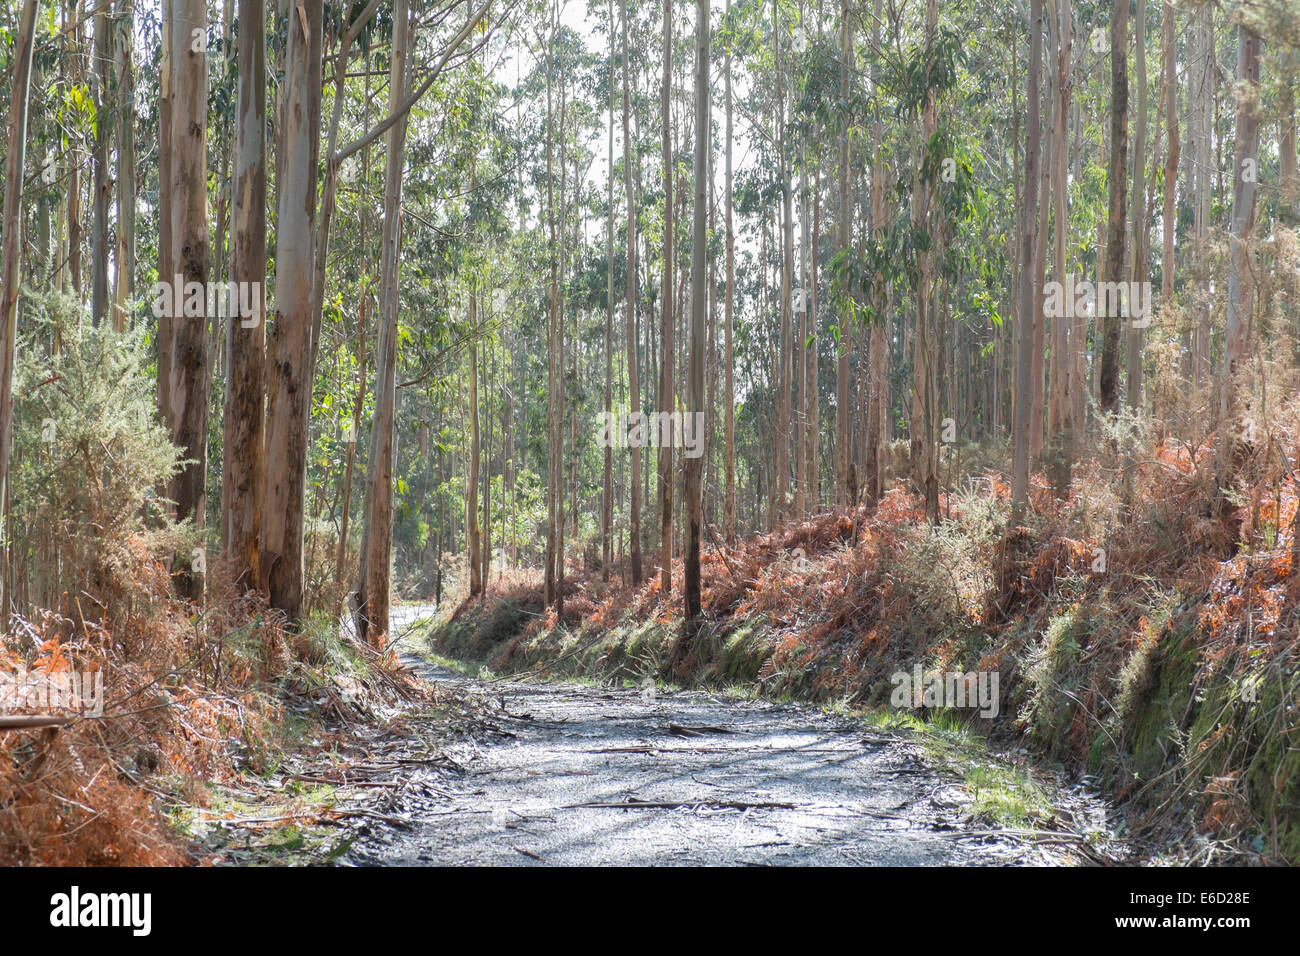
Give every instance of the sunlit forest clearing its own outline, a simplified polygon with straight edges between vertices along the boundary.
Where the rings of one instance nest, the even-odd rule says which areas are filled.
[[[585,727],[596,706],[660,722],[590,753],[659,754],[659,723],[703,754],[730,733],[780,742],[792,729],[757,703],[802,702],[870,726],[881,751],[833,782],[848,803],[919,754],[956,779],[960,829],[1072,849],[1031,862],[1300,863],[1300,474],[1300,165],[1297,158],[1299,0],[1029,0],[978,4],[924,0],[220,0],[9,0],[0,19],[4,175],[0,233],[0,863],[109,864],[331,860],[426,860],[412,845],[386,853],[348,830],[435,812],[403,798],[403,773],[463,773],[443,743],[525,719],[491,699],[502,680],[616,688],[616,705],[517,691],[538,710]],[[565,791],[566,809],[697,813],[696,796]],[[537,849],[456,831],[474,862],[572,862],[562,833]],[[759,800],[761,768],[709,803],[716,812],[797,813],[817,787]],[[845,830],[848,862],[966,863],[941,840],[874,849]],[[695,862],[735,862],[701,821],[654,835],[717,851]],[[222,833],[251,832],[263,857],[241,856]],[[507,815],[514,779],[483,798]]]

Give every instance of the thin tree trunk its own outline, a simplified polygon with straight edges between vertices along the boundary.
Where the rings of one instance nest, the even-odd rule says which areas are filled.
[[[791,366],[792,336],[793,215],[787,140],[786,91],[787,75],[782,65],[782,30],[777,21],[779,5],[773,4],[773,28],[775,40],[775,73],[779,87],[776,105],[777,113],[777,146],[781,185],[780,334],[777,357],[777,400],[778,422],[775,429],[775,456],[774,505],[771,517],[773,527],[777,526],[789,516],[790,447],[792,427],[792,370]]]
[[[357,390],[352,409],[351,428],[346,445],[346,457],[341,495],[341,515],[334,573],[335,586],[341,585],[350,569],[346,568],[350,527],[352,491],[354,480],[356,455],[368,378],[366,368],[368,316],[371,299],[371,262],[369,240],[369,218],[367,205],[362,204],[359,231],[362,265],[362,281],[358,305],[357,328]],[[370,51],[368,45],[365,52],[364,121],[367,127],[370,122]],[[370,152],[369,145],[362,150],[362,182],[369,182]],[[438,564],[435,572],[440,588],[442,527],[440,518]],[[439,478],[441,482],[442,455],[440,451]]]
[[[735,246],[733,196],[733,116],[730,27],[731,19],[731,0],[727,0],[725,16],[728,27],[724,61],[724,78],[726,103],[725,166],[726,289],[725,293],[724,360],[725,391],[724,398],[724,473],[725,495],[723,524],[725,541],[732,546],[736,541],[735,432],[734,407],[735,401],[733,328],[734,324]]]
[[[381,241],[381,293],[376,365],[375,408],[372,416],[357,600],[356,628],[359,638],[374,647],[382,646],[389,632],[390,581],[389,572],[392,538],[395,431],[397,322],[400,305],[400,269],[403,171],[408,112],[388,128],[385,149],[384,223]],[[389,113],[397,110],[407,90],[408,79],[407,64],[410,27],[407,0],[395,0],[389,79]],[[314,316],[306,316],[306,332]],[[468,493],[473,501],[473,486]]]
[[[1032,387],[1033,316],[1035,309],[1033,282],[1034,258],[1034,238],[1030,225],[1037,222],[1040,149],[1040,85],[1042,50],[1041,22],[1042,18],[1042,0],[1031,0],[1029,21],[1030,57],[1026,79],[1027,116],[1023,201],[1024,214],[1019,253],[1020,301],[1017,323],[1019,328],[1014,417],[1015,448],[1012,496],[1017,518],[1022,514],[1028,497],[1030,443],[1029,439]],[[1117,4],[1125,4],[1128,0],[1117,0]]]
[[[1051,71],[1054,99],[1052,150],[1052,202],[1054,218],[1053,279],[1059,283],[1065,283],[1067,274],[1068,213],[1067,188],[1068,117],[1071,101],[1070,63],[1073,27],[1070,0],[1056,0],[1053,35],[1056,43],[1057,57],[1055,67]],[[1065,314],[1052,316],[1052,334],[1049,413],[1048,418],[1052,461],[1056,470],[1058,491],[1068,491],[1070,478],[1072,419],[1071,391],[1078,385],[1073,380],[1073,317]],[[1064,295],[1071,296],[1073,292],[1063,287]]]
[[[233,173],[233,207],[231,279],[241,287],[255,290],[251,316],[231,309],[227,341],[228,384],[225,398],[222,476],[222,543],[232,582],[237,588],[250,589],[262,587],[258,549],[262,518],[261,505],[265,479],[264,425],[265,365],[266,193],[266,70],[262,0],[238,0],[238,81],[235,124],[235,167]]]
[[[820,508],[820,471],[818,462],[820,419],[819,384],[818,274],[819,270],[819,240],[821,220],[821,169],[819,164],[814,175],[812,226],[810,242],[810,270],[805,302],[807,310],[807,327],[805,363],[807,367],[804,413],[806,430],[805,473],[804,481],[809,506],[815,514]]]
[[[674,262],[673,153],[671,142],[671,101],[673,38],[672,18],[672,0],[663,0],[663,75],[661,93],[661,124],[664,197],[664,241],[661,293],[660,380],[658,400],[658,409],[661,415],[658,433],[658,467],[661,529],[660,540],[660,581],[662,598],[671,593],[673,489],[673,432],[671,416],[674,411],[674,307],[673,266]]]
[[[614,135],[615,53],[613,1],[608,4],[609,36],[609,84],[607,156],[606,300],[606,314],[604,344],[605,373],[604,378],[604,409],[607,427],[613,413],[612,396],[613,358],[612,354],[614,311]],[[604,450],[602,493],[602,581],[608,582],[613,561],[613,540],[612,533],[614,488],[613,483],[612,441],[606,440]]]
[[[482,525],[480,551],[480,574],[484,592],[489,582],[492,556],[491,531],[492,527],[491,500],[492,421],[490,398],[484,410],[485,432],[481,469],[482,475]],[[487,344],[487,358],[484,371],[484,385],[490,385],[493,372],[495,351],[490,339]]]
[[[696,0],[695,152],[691,292],[690,360],[687,410],[697,437],[703,442],[704,391],[705,333],[708,273],[707,248],[708,165],[711,141],[709,69],[710,61],[710,0]],[[687,536],[684,560],[684,610],[689,632],[693,634],[701,614],[700,552],[703,516],[702,455],[687,454],[685,464],[685,493],[687,517]]]
[[[849,412],[850,362],[849,347],[853,337],[849,333],[851,309],[850,290],[846,288],[840,292],[844,299],[840,311],[840,333],[836,346],[836,405],[835,470],[836,504],[843,509],[851,503],[850,474],[850,417]],[[852,121],[849,111],[850,76],[853,69],[849,0],[842,0],[840,19],[840,92],[845,111],[841,118],[841,128],[838,146],[839,156],[838,169],[840,206],[837,227],[838,246],[841,256],[846,256],[851,242],[850,148],[849,126]]]
[[[118,104],[118,166],[116,272],[113,303],[113,326],[119,333],[127,328],[126,304],[134,295],[136,260],[136,224],[135,93],[133,60],[134,0],[120,0],[120,21],[115,45]]]
[[[913,348],[913,392],[911,434],[911,455],[914,471],[924,497],[927,520],[934,525],[938,520],[937,445],[935,432],[938,421],[937,396],[937,371],[942,355],[938,336],[932,287],[935,249],[926,249],[918,253],[918,278],[916,290],[916,318]],[[913,207],[913,227],[930,226],[934,211],[934,193],[932,185],[923,182],[919,162],[914,172],[914,182],[918,198]],[[922,149],[928,149],[937,128],[935,96],[932,89],[927,95],[922,117]],[[937,29],[937,10],[935,0],[928,0],[926,16],[926,43],[932,45]],[[1041,37],[1037,41],[1041,51]]]
[[[551,24],[547,41],[547,73],[546,77],[547,103],[546,135],[547,215],[550,234],[548,252],[550,279],[547,339],[548,361],[547,416],[547,532],[545,550],[544,601],[548,607],[555,603],[558,592],[556,577],[557,509],[559,454],[556,437],[558,426],[557,390],[558,368],[558,276],[556,220],[554,201],[552,84],[555,27]]]
[[[368,282],[359,303],[357,325],[357,393],[353,404],[350,435],[347,444],[345,468],[341,496],[341,514],[339,536],[337,544],[335,571],[335,584],[340,586],[345,576],[348,552],[347,547],[350,531],[351,498],[354,480],[356,452],[367,385],[366,363],[367,319],[370,296]],[[364,243],[365,232],[363,228],[362,233]]]
[[[7,631],[10,612],[15,610],[10,548],[6,545],[11,539],[9,524],[11,493],[9,478],[13,430],[13,381],[16,358],[17,315],[20,283],[22,200],[29,98],[35,31],[36,0],[25,0],[18,21],[18,30],[12,49],[11,96],[5,170],[5,197],[3,219],[3,245],[0,251],[0,503],[4,504],[5,530],[4,568],[0,578],[0,630]]]
[[[1223,356],[1219,423],[1221,434],[1219,461],[1220,488],[1226,486],[1230,480],[1234,455],[1238,440],[1248,440],[1241,413],[1241,394],[1249,392],[1249,384],[1241,381],[1245,367],[1247,330],[1251,316],[1253,291],[1250,244],[1256,217],[1260,112],[1258,98],[1263,39],[1244,25],[1238,25],[1237,81],[1246,91],[1238,99],[1233,169],[1233,197],[1230,224],[1226,330]]]
[[[172,283],[174,275],[171,244],[171,217],[168,211],[172,208],[171,189],[172,169],[171,121],[172,111],[172,57],[170,40],[172,29],[172,5],[175,0],[161,0],[161,32],[158,123],[158,271],[160,281]],[[160,420],[170,432],[172,415],[170,405],[171,351],[175,319],[165,311],[157,317],[156,336],[157,397]],[[74,204],[76,192],[76,165],[74,161],[70,166],[68,218],[69,238],[69,267],[75,285],[77,281],[73,255],[76,215]],[[72,19],[76,17],[74,0],[69,0]]]
[[[628,19],[627,0],[621,0],[622,58],[622,111],[624,170],[627,213],[627,244],[625,333],[628,372],[629,412],[641,413],[636,320],[636,305],[638,278],[636,234],[636,191],[633,186],[634,151],[630,128],[630,104]],[[629,442],[631,463],[630,470],[629,544],[632,586],[639,586],[643,578],[641,546],[641,478],[642,466],[641,447],[636,442]]]
[[[1107,172],[1109,193],[1104,282],[1124,282],[1125,201],[1127,182],[1127,123],[1128,89],[1126,44],[1129,0],[1115,0],[1112,16],[1110,40],[1111,73],[1110,151]],[[1114,303],[1106,304],[1098,297],[1097,312],[1101,326],[1102,345],[1099,388],[1099,404],[1103,412],[1113,413],[1118,410],[1119,360],[1121,320]]]
[[[481,597],[485,591],[481,565],[481,544],[478,511],[480,440],[479,411],[478,405],[477,300],[475,284],[471,278],[469,294],[469,312],[470,338],[468,347],[469,359],[469,379],[468,412],[470,424],[470,439],[466,485],[466,519],[469,574],[469,593],[471,598]]]
[[[1130,205],[1131,215],[1130,282],[1138,283],[1147,281],[1146,245],[1147,241],[1146,192],[1146,145],[1148,118],[1148,94],[1146,40],[1146,0],[1135,0],[1135,70],[1137,78]],[[1143,334],[1141,326],[1131,318],[1129,322],[1126,361],[1127,388],[1126,406],[1135,411],[1142,407],[1142,350]],[[1126,476],[1132,466],[1126,457]]]
[[[1167,148],[1164,171],[1162,223],[1162,308],[1172,307],[1174,292],[1174,239],[1176,227],[1176,189],[1180,155],[1177,85],[1177,62],[1175,13],[1173,0],[1163,0],[1162,41],[1163,65],[1163,89],[1167,128]],[[1292,137],[1292,157],[1294,158],[1294,137]]]
[[[881,276],[875,276],[872,285],[873,306],[879,310],[871,328],[868,359],[868,441],[865,454],[868,472],[864,479],[870,500],[875,503],[884,493],[884,465],[887,442],[888,414],[887,343],[888,305],[881,302]],[[880,123],[873,121],[871,136],[871,241],[875,242],[884,226],[884,184],[887,168],[880,149],[881,137]],[[872,49],[879,49],[882,0],[874,0],[872,22]],[[871,86],[873,96],[878,94],[874,71]]]
[[[1046,94],[1047,112],[1043,125],[1047,138],[1046,146],[1040,145],[1040,188],[1033,276],[1035,308],[1034,312],[1032,366],[1031,371],[1033,390],[1029,448],[1030,466],[1032,471],[1041,465],[1044,442],[1045,382],[1046,318],[1042,307],[1050,230],[1052,157],[1054,152],[1053,138],[1055,102],[1051,88]],[[1051,75],[1049,63],[1045,74]],[[1040,102],[1043,97],[1040,86]]]
[[[95,136],[93,160],[93,218],[91,242],[92,300],[92,323],[98,327],[108,316],[109,301],[108,268],[109,264],[108,233],[109,208],[112,197],[112,181],[109,169],[110,143],[113,137],[114,106],[109,85],[113,60],[111,14],[108,4],[102,4],[94,16],[93,56],[94,60],[93,83],[95,106]]]

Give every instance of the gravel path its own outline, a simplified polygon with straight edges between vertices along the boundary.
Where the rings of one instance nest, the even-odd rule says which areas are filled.
[[[972,797],[951,775],[928,764],[918,743],[903,737],[864,731],[862,723],[804,706],[742,700],[701,692],[655,693],[653,689],[613,689],[566,683],[484,683],[412,658],[420,676],[501,701],[504,714],[494,720],[500,731],[447,750],[463,773],[421,767],[386,809],[413,823],[408,828],[369,826],[340,862],[364,865],[675,865],[722,864],[795,865],[954,865],[1069,864],[1077,861],[1068,842],[990,834],[988,824],[963,822]]]

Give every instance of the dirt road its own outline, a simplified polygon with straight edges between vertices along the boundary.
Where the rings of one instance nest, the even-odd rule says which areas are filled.
[[[611,689],[568,683],[481,683],[423,661],[415,665],[422,677],[501,701],[496,734],[454,745],[448,752],[462,772],[418,768],[385,809],[411,822],[405,829],[371,824],[339,862],[363,865],[661,865],[714,864],[807,865],[982,865],[1078,863],[1081,858],[1069,840],[1060,836],[990,835],[990,823],[966,820],[973,796],[952,773],[931,766],[917,741],[865,729],[862,722],[803,706],[746,700],[699,692],[655,693],[652,688]],[[1071,814],[1105,818],[1102,805],[1075,795]]]

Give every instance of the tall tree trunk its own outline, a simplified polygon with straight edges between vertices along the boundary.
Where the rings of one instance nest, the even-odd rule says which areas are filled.
[[[109,208],[112,197],[112,180],[109,168],[110,143],[113,138],[114,105],[110,88],[111,67],[113,62],[111,15],[108,3],[100,5],[94,16],[94,32],[93,53],[94,60],[93,83],[95,106],[95,135],[93,161],[93,218],[91,243],[92,299],[92,323],[97,326],[107,318],[109,305],[108,267],[110,260],[108,245],[109,223]]]
[[[466,519],[469,572],[469,593],[471,598],[480,598],[485,590],[481,564],[481,545],[477,503],[479,491],[480,430],[478,400],[477,300],[475,284],[471,278],[469,297],[469,310],[470,338],[468,347],[469,359],[469,379],[468,410],[470,425],[470,439],[466,488]]]
[[[351,428],[346,441],[345,464],[340,497],[341,515],[333,582],[339,587],[350,572],[348,566],[348,545],[350,533],[352,493],[355,471],[356,453],[367,384],[367,352],[368,318],[372,290],[371,253],[369,241],[369,209],[363,204],[360,213],[359,235],[361,251],[361,282],[357,318],[357,389],[352,409]],[[367,44],[364,59],[364,126],[370,127],[370,48]],[[370,148],[368,144],[362,151],[362,182],[369,182]],[[438,589],[441,584],[441,564],[442,524],[440,518],[438,562],[435,571]],[[442,454],[440,450],[439,463],[439,479],[441,483]]]
[[[888,412],[887,351],[888,305],[880,301],[882,294],[880,276],[875,276],[872,285],[873,306],[877,311],[871,329],[868,356],[868,439],[866,448],[867,474],[863,479],[871,502],[877,502],[884,492],[884,464],[887,445]],[[881,137],[880,122],[872,122],[871,153],[872,157],[870,202],[872,242],[876,242],[884,226],[884,182],[888,170],[880,149]],[[883,0],[874,0],[872,22],[872,49],[879,49]],[[878,95],[874,63],[871,85],[873,98]]]
[[[636,191],[633,185],[634,148],[630,127],[630,102],[628,20],[627,0],[621,0],[622,60],[622,111],[624,166],[627,218],[626,309],[625,322],[626,351],[630,413],[641,413],[637,337],[637,318],[636,307],[638,276],[636,233]],[[639,444],[630,441],[630,468],[629,545],[632,586],[638,586],[643,578],[641,544],[641,490],[642,453]]]
[[[340,585],[344,579],[348,561],[348,544],[350,532],[351,500],[354,480],[356,452],[367,385],[366,365],[368,325],[367,319],[370,301],[369,281],[362,292],[358,308],[357,329],[357,391],[353,404],[349,437],[347,442],[345,467],[341,493],[341,512],[339,536],[337,544],[334,580],[336,585]],[[369,264],[367,255],[364,269],[369,280]],[[365,242],[365,229],[362,228],[362,241]],[[438,573],[440,574],[441,563],[439,558]]]
[[[1070,443],[1069,454],[1072,459],[1081,457],[1086,436],[1087,416],[1087,399],[1090,393],[1087,364],[1088,326],[1088,310],[1076,310],[1071,329],[1070,411],[1071,415]],[[1082,152],[1081,143],[1083,136],[1080,105],[1076,100],[1074,104],[1072,124],[1074,143],[1071,159],[1071,176],[1077,180],[1082,174]],[[1103,244],[1097,243],[1097,260],[1099,264]]]
[[[557,510],[559,455],[556,437],[558,426],[557,390],[558,367],[558,250],[556,218],[554,200],[552,79],[554,71],[553,59],[556,30],[553,24],[548,27],[546,88],[547,93],[546,146],[547,186],[547,215],[549,231],[548,253],[550,276],[547,340],[548,364],[547,411],[547,531],[545,548],[544,603],[549,607],[555,603],[558,592],[556,573],[558,518]]]
[[[13,416],[13,381],[16,358],[16,337],[20,276],[23,176],[25,164],[26,134],[35,31],[36,0],[24,0],[12,49],[11,96],[5,170],[5,197],[3,217],[3,244],[0,250],[0,501],[3,505],[5,543],[3,572],[0,576],[0,630],[7,632],[9,618],[14,602],[12,571],[7,543],[11,538],[9,523],[11,492],[9,479]]]
[[[1146,146],[1148,118],[1148,92],[1146,42],[1146,0],[1134,0],[1135,68],[1137,87],[1135,110],[1130,207],[1131,234],[1130,265],[1130,282],[1138,283],[1147,281]],[[1128,326],[1126,362],[1126,406],[1134,411],[1142,408],[1142,327],[1131,316]],[[1131,464],[1126,462],[1126,473]]]
[[[174,277],[171,242],[171,217],[168,211],[172,208],[171,189],[172,169],[171,121],[172,113],[172,64],[171,41],[173,0],[161,0],[161,34],[158,121],[158,268],[159,281],[171,283]],[[170,432],[172,415],[170,405],[171,356],[175,319],[164,311],[157,319],[155,342],[156,347],[157,393],[160,420]],[[76,190],[76,162],[70,165],[69,205],[68,209],[70,249],[69,266],[73,266],[71,251],[75,216],[73,201]],[[71,0],[72,14],[75,20],[75,1]]]
[[[1191,85],[1189,111],[1192,129],[1193,150],[1195,229],[1195,244],[1198,254],[1204,254],[1212,219],[1213,177],[1212,169],[1213,107],[1215,88],[1213,11],[1209,4],[1196,7],[1188,43],[1195,46],[1197,54],[1190,58]],[[1210,376],[1210,307],[1202,306],[1198,311],[1193,343],[1193,386],[1198,389],[1207,386]],[[1208,274],[1202,284],[1208,294]]]
[[[1014,419],[1015,447],[1012,496],[1017,516],[1021,515],[1028,499],[1030,415],[1036,412],[1032,409],[1033,319],[1036,306],[1033,286],[1034,256],[1034,238],[1031,225],[1037,222],[1040,150],[1040,87],[1042,48],[1042,0],[1031,0],[1029,22],[1030,58],[1026,80],[1027,113],[1024,182],[1022,197],[1024,215],[1020,238],[1019,262],[1020,290]],[[1126,4],[1129,0],[1117,0],[1117,4]]]
[[[661,324],[660,347],[661,351],[658,408],[661,415],[658,433],[658,468],[661,528],[660,541],[660,574],[661,596],[666,597],[671,591],[673,491],[673,432],[671,416],[675,410],[674,395],[674,288],[673,284],[674,246],[674,218],[673,195],[674,161],[671,139],[671,103],[673,47],[672,0],[663,0],[663,75],[661,93],[661,123],[664,200],[664,242],[661,290]]]
[[[1250,245],[1256,217],[1260,110],[1258,98],[1263,39],[1245,25],[1238,25],[1237,81],[1244,91],[1238,96],[1233,168],[1233,197],[1230,223],[1226,329],[1222,370],[1220,416],[1219,486],[1224,487],[1230,482],[1234,453],[1238,442],[1245,434],[1242,394],[1249,394],[1249,383],[1244,381],[1247,330],[1251,317],[1253,289]]]
[[[696,0],[695,148],[691,291],[690,358],[687,410],[696,436],[703,442],[704,392],[705,334],[708,276],[707,249],[708,167],[711,139],[709,68],[710,64],[710,0]],[[702,473],[704,457],[688,451],[685,462],[685,503],[687,514],[687,536],[684,560],[684,610],[688,628],[692,635],[701,615],[700,554],[703,514],[703,496]]]
[[[490,578],[492,547],[491,478],[493,420],[490,397],[484,410],[485,433],[481,467],[482,477],[481,495],[482,499],[482,525],[480,551],[480,574],[484,591]],[[487,357],[484,370],[484,385],[490,386],[494,365],[495,350],[489,339],[487,346]]]
[[[937,333],[936,312],[933,293],[933,276],[936,251],[933,247],[918,251],[915,334],[913,344],[913,391],[911,433],[911,456],[914,473],[924,497],[927,520],[933,524],[938,522],[937,438],[938,410],[937,406],[939,366],[942,360],[941,341]],[[935,94],[931,89],[927,94],[922,116],[921,145],[914,174],[914,187],[918,197],[913,206],[912,224],[915,230],[925,226],[931,237],[938,233],[932,221],[935,216],[933,186],[922,177],[921,163],[937,129]],[[927,0],[925,44],[931,48],[937,33],[937,8],[935,0]]]
[[[132,0],[120,0],[118,32],[115,43],[118,123],[118,165],[116,271],[113,302],[113,326],[119,333],[127,328],[126,304],[134,295],[136,260],[136,238],[135,95],[133,56],[134,13]]]
[[[269,370],[266,436],[266,491],[263,504],[264,531],[260,561],[271,605],[296,622],[303,611],[303,544],[306,464],[313,369],[307,364],[311,346],[313,261],[321,103],[321,72],[323,23],[323,0],[300,0],[289,19],[277,153],[277,221],[275,263],[275,313],[268,344]]]
[[[799,243],[797,295],[794,299],[792,358],[795,368],[795,379],[792,384],[795,391],[792,429],[793,451],[794,518],[801,521],[807,513],[804,458],[806,451],[808,372],[807,362],[808,318],[807,302],[808,290],[808,221],[807,158],[805,145],[800,142],[798,164],[799,169],[798,202]]]
[[[605,373],[604,378],[604,408],[607,424],[613,412],[612,398],[613,359],[612,355],[614,310],[614,140],[615,52],[613,2],[610,0],[608,7],[609,36],[607,168],[606,291],[606,316],[604,342]],[[606,440],[604,450],[602,493],[602,581],[608,581],[613,560],[613,540],[612,533],[614,488],[613,481],[612,442]]]
[[[809,245],[811,263],[805,302],[807,309],[807,345],[805,357],[808,385],[805,393],[804,412],[806,430],[805,475],[804,479],[809,506],[815,512],[820,511],[819,431],[820,427],[819,374],[818,282],[819,266],[819,242],[821,219],[821,169],[819,164],[814,175],[812,229]]]
[[[1042,307],[1050,228],[1052,155],[1055,102],[1051,90],[1046,94],[1047,112],[1043,125],[1047,140],[1046,146],[1040,145],[1040,183],[1033,273],[1035,310],[1033,316],[1033,346],[1031,371],[1033,391],[1030,424],[1029,456],[1031,472],[1041,464],[1044,439],[1045,385],[1046,318]],[[1043,97],[1040,86],[1040,104]],[[1050,68],[1044,72],[1050,74]]]
[[[850,343],[854,337],[849,333],[851,315],[850,288],[841,289],[840,332],[836,346],[836,407],[835,470],[836,504],[842,508],[851,504],[849,387],[850,383]],[[852,119],[849,110],[850,75],[853,71],[849,0],[842,0],[840,15],[840,96],[844,105],[838,146],[839,210],[837,228],[838,247],[841,256],[847,256],[851,240],[851,219],[852,199],[849,188],[851,159],[849,129]]]
[[[404,112],[387,131],[385,161],[384,221],[381,242],[381,293],[376,365],[375,408],[372,416],[361,551],[356,625],[359,638],[373,646],[381,646],[389,631],[390,580],[389,571],[392,536],[395,429],[397,320],[400,306],[400,275],[402,196],[405,140],[409,113]],[[410,27],[407,0],[395,0],[389,79],[389,114],[396,113],[408,89],[407,63]],[[469,498],[473,502],[475,488],[469,487]]]
[[[1180,159],[1180,144],[1178,115],[1176,26],[1173,0],[1163,0],[1162,40],[1163,68],[1163,89],[1167,129],[1167,147],[1164,170],[1162,222],[1162,309],[1173,306],[1174,284],[1174,240],[1177,223],[1176,194],[1177,178]],[[1291,150],[1294,157],[1294,136]]]
[[[779,4],[773,4],[773,28],[775,43],[775,74],[779,89],[777,97],[777,147],[781,186],[780,335],[777,356],[777,403],[778,421],[775,429],[774,502],[771,518],[774,528],[789,517],[790,446],[792,427],[792,370],[791,365],[792,341],[792,313],[793,223],[787,132],[787,95],[788,69],[782,66],[782,37],[784,30],[778,23]]]
[[[185,289],[208,287],[211,255],[207,214],[207,51],[196,47],[189,24],[206,23],[206,4],[201,0],[172,0],[171,52],[173,73],[172,174],[172,207],[161,211],[171,216],[171,255],[176,282],[183,282]],[[197,530],[205,527],[206,510],[207,430],[210,378],[208,323],[188,316],[175,318],[172,338],[169,403],[172,415],[172,440],[188,462],[170,483],[178,520],[189,520]],[[203,597],[203,578],[189,555],[183,555],[177,584],[182,595],[196,602]]]
[[[1294,229],[1300,216],[1300,171],[1297,160],[1297,132],[1295,108],[1295,87],[1297,68],[1300,63],[1300,55],[1295,48],[1289,48],[1279,55],[1280,66],[1278,111],[1280,118],[1279,141],[1279,156],[1282,191],[1282,200],[1278,217]]]
[[[259,553],[265,473],[264,425],[265,363],[266,196],[266,67],[262,0],[238,0],[238,81],[235,124],[235,166],[233,172],[232,281],[253,291],[251,315],[232,309],[228,320],[227,351],[228,386],[225,396],[222,477],[222,543],[232,582],[239,589],[262,587]]]
[[[1129,0],[1115,0],[1112,16],[1110,37],[1111,71],[1110,146],[1107,174],[1109,194],[1104,276],[1101,281],[1117,283],[1124,282],[1125,201],[1127,181],[1127,119],[1128,97],[1127,58],[1127,31]],[[1098,404],[1104,412],[1113,413],[1118,410],[1119,358],[1121,318],[1115,303],[1106,304],[1099,295],[1096,310],[1100,321],[1102,342]]]
[[[727,0],[725,13],[726,39],[724,62],[724,78],[726,105],[725,134],[725,183],[726,277],[724,333],[724,375],[725,379],[724,410],[724,538],[729,545],[734,545],[736,537],[735,438],[734,406],[735,402],[733,329],[734,325],[735,247],[733,197],[733,116],[730,30],[731,26],[731,0]]]
[[[1068,118],[1071,100],[1070,64],[1073,27],[1070,0],[1056,0],[1051,33],[1055,39],[1057,55],[1055,67],[1050,70],[1054,100],[1051,166],[1052,204],[1054,219],[1053,277],[1057,283],[1065,283],[1067,274],[1068,214],[1067,189],[1067,158]],[[1072,427],[1071,394],[1076,384],[1073,380],[1073,318],[1069,315],[1052,315],[1052,333],[1048,427],[1051,445],[1050,455],[1056,471],[1058,491],[1068,491],[1069,483]],[[1072,291],[1063,289],[1064,294],[1071,297]]]
[[[545,589],[546,602],[560,614],[563,606],[564,546],[563,457],[563,358],[564,332],[560,273],[564,266],[566,153],[565,148],[565,96],[564,78],[561,74],[559,139],[561,143],[559,162],[560,178],[559,214],[557,218],[554,199],[552,82],[554,46],[559,30],[558,22],[551,22],[548,44],[547,99],[547,203],[550,232],[551,287],[548,332],[548,395],[547,418],[548,450],[548,508]]]

